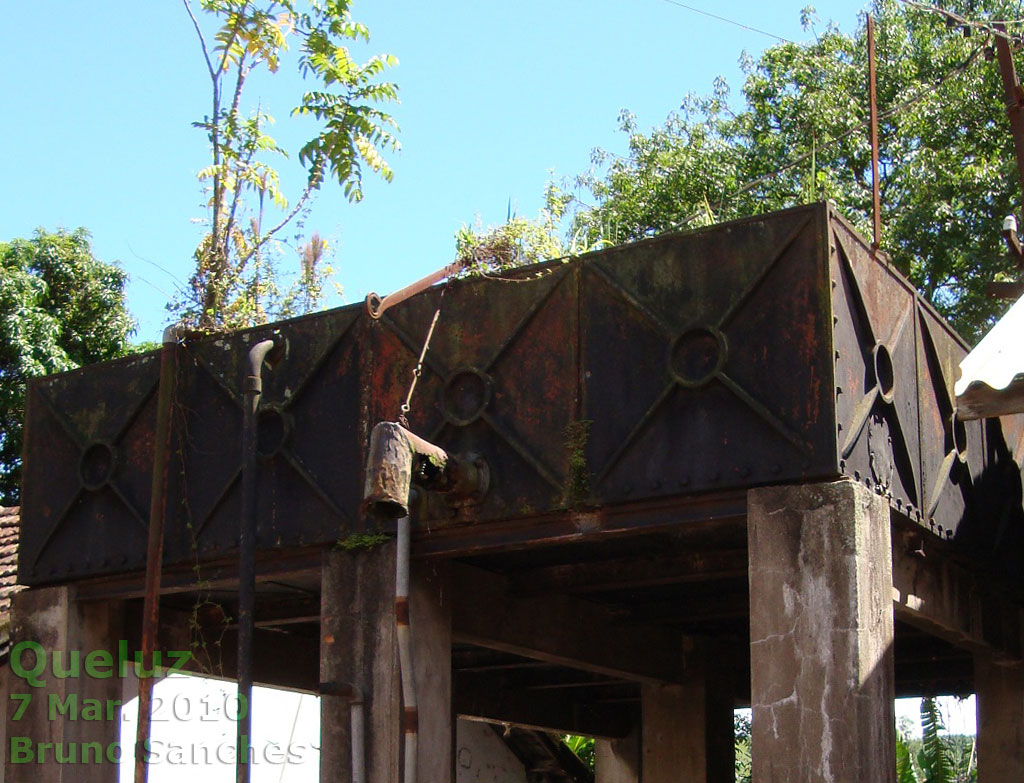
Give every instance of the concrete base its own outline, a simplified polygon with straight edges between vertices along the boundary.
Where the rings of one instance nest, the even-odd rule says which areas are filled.
[[[752,763],[754,783],[854,783],[895,781],[892,575],[889,508],[885,501],[852,481],[751,490],[748,495],[749,572],[751,601]]]

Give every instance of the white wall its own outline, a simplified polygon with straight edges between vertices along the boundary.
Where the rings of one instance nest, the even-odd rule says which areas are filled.
[[[527,778],[524,766],[500,739],[489,724],[471,721],[459,720],[457,726],[456,783],[526,783]]]

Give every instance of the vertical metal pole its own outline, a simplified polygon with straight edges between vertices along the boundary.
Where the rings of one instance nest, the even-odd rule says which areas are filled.
[[[404,783],[416,783],[418,744],[418,707],[413,662],[410,613],[409,608],[410,574],[411,523],[407,514],[398,520],[396,550],[396,586],[395,601],[396,635],[399,650],[400,672],[404,709],[403,720],[404,750]]]
[[[155,675],[153,661],[159,622],[160,589],[168,475],[169,454],[171,445],[171,423],[176,367],[177,329],[169,326],[164,332],[161,349],[150,507],[141,648],[141,670],[139,678],[139,699],[135,759],[135,783],[146,783],[148,776],[147,751],[151,727],[151,701]]]
[[[1024,104],[1024,94],[1018,81],[1011,48],[1006,36],[1006,26],[997,23],[993,26],[1000,33],[995,36],[995,43],[1006,99],[1006,106],[1014,142],[1019,179],[1021,184],[1022,196],[1024,196]]]
[[[873,249],[877,250],[880,245],[881,222],[880,213],[879,149],[878,136],[878,127],[874,25],[873,17],[869,13],[867,20],[868,67],[870,115],[870,134],[872,173],[873,229]]]
[[[244,385],[242,447],[242,502],[239,543],[239,594],[237,668],[238,708],[236,731],[236,783],[250,783],[249,747],[251,743],[252,677],[255,589],[255,559],[257,524],[256,511],[256,462],[257,414],[262,388],[262,369],[264,360],[274,345],[273,340],[265,340],[253,346],[248,355],[248,372]]]

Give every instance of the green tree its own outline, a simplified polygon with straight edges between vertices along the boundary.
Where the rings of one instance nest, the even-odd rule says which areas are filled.
[[[730,107],[728,85],[719,78],[710,96],[688,95],[662,126],[644,133],[628,111],[621,116],[621,129],[629,137],[626,156],[596,150],[593,170],[577,178],[570,234],[596,241],[624,242],[666,231],[765,212],[823,198],[832,200],[861,231],[870,236],[871,196],[865,25],[849,36],[830,23],[821,30],[811,8],[801,16],[812,42],[773,45],[755,60],[745,55],[740,59],[745,75],[741,108]],[[1000,236],[1002,217],[1019,210],[1021,195],[998,67],[990,61],[992,40],[984,20],[1015,18],[1018,4],[997,0],[955,0],[946,6],[982,24],[967,31],[948,27],[942,15],[912,8],[893,0],[876,0],[872,9],[876,22],[882,209],[882,248],[937,308],[970,340],[980,336],[1003,305],[983,293],[988,280],[1014,273]]]
[[[208,188],[208,230],[195,253],[196,268],[185,294],[173,307],[184,323],[209,331],[240,327],[291,314],[290,307],[316,305],[326,271],[319,263],[326,246],[318,241],[298,250],[300,292],[279,290],[274,257],[286,227],[300,223],[310,200],[326,181],[336,181],[351,201],[361,200],[363,167],[391,180],[392,172],[381,152],[398,149],[394,120],[378,106],[397,99],[397,86],[379,78],[396,60],[390,55],[375,56],[360,64],[351,55],[347,43],[370,40],[366,26],[352,19],[348,0],[201,0],[201,13],[196,15],[189,0],[182,0],[197,35],[211,87],[211,112],[195,125],[206,132],[212,160],[198,175]],[[305,183],[293,201],[286,197],[279,174],[270,161],[288,154],[266,131],[272,119],[260,102],[248,108],[244,101],[251,76],[260,69],[274,75],[281,67],[290,43],[297,46],[297,71],[312,83],[291,112],[313,119],[316,132],[297,152],[306,172]]]
[[[119,357],[127,351],[134,325],[125,307],[126,274],[118,266],[98,260],[92,254],[88,231],[46,233],[40,229],[32,239],[17,239],[0,245],[0,506],[19,503],[20,462],[26,383],[30,377],[72,369],[88,363]]]
[[[752,730],[751,714],[737,710],[734,714],[734,775],[736,783],[750,783],[752,775],[752,760],[751,756]]]

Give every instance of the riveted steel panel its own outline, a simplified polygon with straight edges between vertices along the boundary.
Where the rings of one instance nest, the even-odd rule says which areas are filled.
[[[332,544],[382,527],[362,514],[361,488],[369,429],[380,420],[397,420],[433,315],[442,310],[408,414],[410,429],[453,454],[487,465],[487,492],[467,500],[425,492],[415,510],[420,536],[485,537],[491,547],[503,545],[503,530],[516,530],[508,546],[529,546],[529,527],[565,519],[581,538],[605,506],[636,515],[638,528],[656,506],[658,524],[665,524],[667,509],[702,509],[702,500],[755,486],[851,476],[890,498],[894,508],[981,561],[1009,572],[1024,565],[1024,525],[1020,491],[1024,428],[1019,417],[963,424],[954,419],[951,390],[965,346],[897,273],[825,205],[813,205],[637,243],[488,278],[471,278],[423,292],[372,320],[361,304],[178,346],[165,548],[166,562],[187,566],[229,556],[236,550],[240,496],[242,388],[247,349],[268,336],[288,344],[282,361],[266,371],[259,420],[258,543],[263,551]],[[26,426],[20,581],[37,584],[143,569],[156,415],[157,356],[149,354],[30,382]]]
[[[872,257],[871,252],[843,221],[833,219],[830,243],[830,272],[833,286],[838,454],[841,471],[892,499],[896,507],[915,515],[922,506],[916,342],[916,293],[900,275]]]
[[[602,503],[788,481],[835,474],[831,378],[828,286],[821,240],[827,221],[824,207],[798,209],[689,234],[641,243],[600,254],[583,264],[581,301],[584,339],[583,371],[584,419],[591,421],[587,455],[593,470],[593,500]]]
[[[144,355],[31,381],[28,387],[23,471],[22,524],[19,545],[19,580],[25,584],[60,580],[95,572],[135,569],[145,562],[157,371],[156,356]]]
[[[525,277],[506,276],[499,279],[471,279],[445,289],[433,289],[392,309],[371,326],[374,361],[371,398],[373,420],[397,419],[434,312],[441,306],[441,316],[425,360],[409,416],[410,428],[453,454],[485,459],[490,477],[489,488],[478,504],[433,503],[423,511],[434,526],[526,515],[559,507],[565,494],[570,454],[566,444],[566,431],[577,416],[578,330],[577,304],[578,264],[557,262]]]

